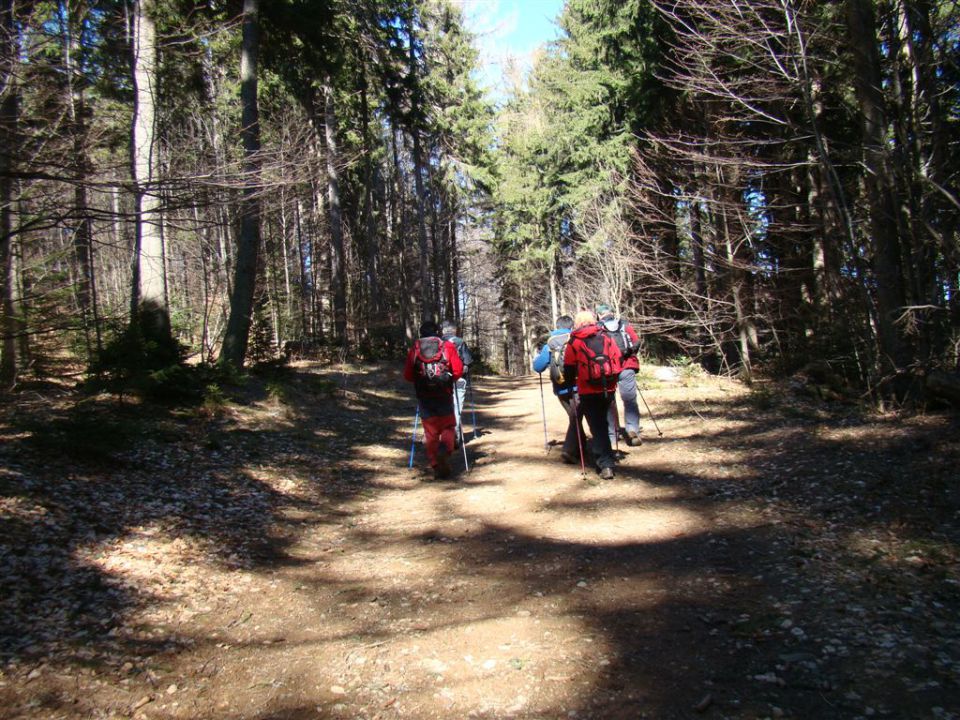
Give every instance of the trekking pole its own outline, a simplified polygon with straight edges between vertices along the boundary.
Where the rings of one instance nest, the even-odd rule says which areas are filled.
[[[541,401],[545,446],[545,451],[549,453],[549,444],[547,432],[545,410],[545,405],[543,389],[543,382],[542,373],[538,374],[539,380]]]
[[[583,443],[579,398],[574,394],[571,405],[573,410],[573,419],[576,425],[576,431],[580,456],[582,477],[586,477],[585,466],[585,461]]]
[[[639,383],[637,387],[637,392],[643,402],[650,417],[654,425],[657,430],[659,438],[660,437],[664,436],[658,425],[655,418],[650,410],[649,406],[646,401],[639,388]]]
[[[468,380],[469,400],[471,408],[473,435],[473,439],[477,439],[478,435],[474,395],[473,390],[472,375],[470,380]]]
[[[470,472],[470,468],[467,455],[463,433],[462,421],[458,427],[462,451],[464,459],[466,472]],[[453,395],[457,408],[457,414],[460,415],[461,410],[458,395],[455,387]]]
[[[411,448],[408,467],[412,469],[414,458],[416,437],[418,420],[419,420],[419,404],[416,410],[412,436]]]

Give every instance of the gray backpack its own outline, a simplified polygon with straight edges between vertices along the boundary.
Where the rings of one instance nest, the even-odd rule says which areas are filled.
[[[566,347],[571,333],[567,332],[562,334],[552,335],[547,341],[547,345],[550,353],[549,364],[550,377],[552,382],[556,385],[563,385],[565,381],[563,370],[564,366],[564,356]]]
[[[623,358],[627,358],[635,353],[637,348],[626,331],[626,325],[619,319],[611,319],[600,323],[602,327],[613,339],[620,351]]]

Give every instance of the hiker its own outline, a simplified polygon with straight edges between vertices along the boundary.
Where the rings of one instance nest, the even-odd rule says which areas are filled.
[[[458,329],[455,323],[449,320],[444,320],[442,324],[442,339],[454,345],[463,366],[463,376],[455,382],[454,388],[455,396],[454,410],[456,423],[455,438],[456,445],[463,436],[461,425],[461,417],[464,409],[469,379],[469,368],[473,361],[473,357],[464,339],[458,336]]]
[[[413,383],[418,403],[419,416],[423,426],[426,453],[436,479],[450,477],[449,455],[455,450],[454,436],[456,424],[452,391],[455,382],[461,378],[463,371],[462,363],[454,345],[441,339],[441,327],[432,321],[425,321],[420,326],[418,339],[408,353],[404,369],[404,379]]]
[[[641,432],[636,374],[639,370],[639,360],[637,356],[639,349],[639,337],[630,323],[616,317],[609,305],[599,304],[596,309],[599,322],[613,337],[622,355],[622,367],[618,382],[618,387],[624,410],[624,421],[623,436],[628,446],[637,446],[641,444],[640,432]],[[617,424],[615,404],[611,411],[610,430],[616,442]]]
[[[533,361],[533,370],[539,374],[548,369],[554,393],[568,416],[568,425],[561,452],[562,462],[569,464],[576,464],[578,458],[583,461],[581,454],[586,445],[586,440],[582,425],[583,412],[578,401],[576,383],[569,387],[564,381],[564,353],[575,321],[568,315],[563,315],[556,319],[556,328],[551,331],[549,338]]]
[[[621,361],[620,351],[609,333],[602,332],[595,314],[589,310],[581,310],[575,315],[574,324],[564,355],[564,382],[569,386],[576,384],[580,404],[592,435],[592,447],[596,464],[602,479],[613,479],[615,459],[608,431],[608,413],[615,396]]]

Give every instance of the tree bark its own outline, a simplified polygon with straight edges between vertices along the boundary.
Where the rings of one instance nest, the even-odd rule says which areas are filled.
[[[13,173],[18,132],[19,92],[16,81],[17,50],[14,0],[1,0],[0,5],[0,93],[0,331],[2,338],[0,349],[0,389],[12,389],[16,383],[18,370],[16,337],[17,333],[14,300],[14,272],[13,241],[15,233],[13,219]]]
[[[560,314],[560,304],[558,298],[557,268],[559,263],[558,258],[559,252],[555,249],[551,256],[548,270],[551,310],[550,324],[555,328],[555,323]]]
[[[157,65],[156,29],[154,20],[155,0],[136,0],[133,7],[133,72],[135,100],[132,132],[131,155],[135,211],[135,247],[131,301],[131,323],[136,325],[151,338],[170,339],[170,326],[167,304],[162,237],[160,231],[160,208],[157,180],[158,171],[156,133]]]
[[[310,337],[312,333],[310,322],[312,314],[308,312],[311,307],[311,283],[307,263],[308,253],[304,251],[304,247],[308,240],[304,237],[303,226],[303,218],[304,210],[302,200],[298,199],[294,207],[295,217],[295,231],[298,265],[298,271],[300,295],[301,337]]]
[[[905,300],[900,239],[897,232],[897,212],[890,180],[893,176],[888,157],[886,132],[887,122],[873,6],[869,0],[847,0],[846,13],[848,36],[853,57],[852,72],[862,118],[864,183],[872,240],[873,270],[877,284],[876,289],[881,372],[888,378],[898,377],[910,362],[910,348],[898,332],[896,321]],[[899,382],[894,385],[894,393],[900,397],[905,389]]]
[[[333,300],[334,337],[338,345],[346,347],[346,264],[338,166],[339,160],[337,137],[337,118],[331,78],[327,76],[322,87],[324,117],[325,162],[327,177],[327,193],[329,230],[331,242],[331,253],[330,264]]]
[[[426,229],[426,196],[423,179],[424,163],[421,145],[419,122],[422,109],[419,88],[419,76],[416,59],[416,40],[412,19],[408,22],[409,50],[409,73],[413,86],[411,100],[411,125],[410,129],[413,147],[413,166],[416,196],[416,208],[418,227],[418,233],[421,321],[434,318],[437,308],[430,275],[430,253]]]
[[[364,190],[362,211],[365,255],[364,275],[368,301],[367,314],[367,328],[371,327],[371,317],[379,315],[381,304],[379,281],[379,253],[376,240],[376,227],[373,212],[373,192],[376,171],[370,139],[369,124],[369,109],[366,54],[362,53],[359,71],[362,133],[362,140],[364,152]],[[376,320],[378,324],[381,320],[378,316]]]
[[[230,313],[219,362],[238,368],[242,367],[246,354],[253,314],[260,246],[260,202],[259,197],[260,175],[260,136],[258,102],[258,69],[259,39],[258,0],[244,0],[241,60],[241,76],[242,136],[244,151],[244,184],[234,280],[230,303]]]
[[[449,236],[450,270],[452,293],[451,299],[452,305],[452,315],[454,321],[462,333],[462,313],[460,305],[460,261],[458,249],[457,222],[457,215],[452,209],[448,216]]]
[[[73,145],[74,183],[74,212],[77,219],[74,229],[74,253],[77,269],[77,303],[82,316],[89,353],[90,349],[90,327],[92,323],[95,339],[95,347],[99,353],[102,346],[101,332],[97,306],[95,274],[93,268],[92,230],[87,195],[87,176],[90,163],[87,154],[86,143],[87,129],[86,125],[84,92],[75,57],[81,52],[80,36],[84,22],[83,11],[74,3],[67,6],[62,48],[66,81],[66,101]]]

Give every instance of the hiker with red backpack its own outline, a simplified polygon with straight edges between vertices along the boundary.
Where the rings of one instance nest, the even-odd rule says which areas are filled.
[[[533,370],[540,374],[549,369],[550,378],[554,393],[568,415],[568,426],[561,452],[561,460],[568,464],[576,464],[578,460],[583,464],[583,451],[586,446],[586,440],[582,425],[583,414],[578,401],[576,382],[571,387],[565,382],[564,369],[564,354],[575,320],[568,315],[561,315],[556,322],[556,326],[532,363]]]
[[[408,353],[404,369],[404,379],[413,383],[418,403],[418,413],[424,429],[424,443],[428,459],[437,480],[450,476],[449,457],[455,450],[456,417],[454,410],[453,390],[455,382],[463,376],[463,366],[455,346],[441,338],[441,329],[434,321],[426,321],[421,324],[418,338]]]
[[[639,370],[639,360],[637,356],[640,348],[639,336],[629,322],[616,317],[612,309],[607,304],[599,304],[596,309],[599,321],[606,331],[611,334],[621,352],[622,366],[617,385],[624,409],[624,424],[623,433],[626,443],[631,446],[639,446],[641,442],[640,410],[637,399],[638,393],[636,374]],[[610,432],[614,433],[614,439],[618,430],[615,411],[612,415]]]
[[[615,397],[622,359],[620,351],[610,334],[599,325],[595,314],[589,310],[580,310],[574,318],[574,327],[565,351],[564,360],[565,382],[569,385],[576,384],[580,403],[592,435],[592,444],[595,461],[602,479],[612,479],[614,475],[615,456],[608,432],[608,413]]]

